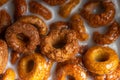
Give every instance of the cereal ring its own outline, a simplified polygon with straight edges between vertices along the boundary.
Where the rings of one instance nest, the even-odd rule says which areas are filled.
[[[0,0],[0,7],[9,1],[10,0]]]
[[[117,40],[120,34],[120,27],[118,23],[117,22],[113,22],[111,26],[110,24],[108,31],[104,34],[100,34],[99,32],[94,32],[93,35],[93,39],[95,43],[104,45],[105,44],[110,44]]]
[[[119,64],[116,70],[111,73],[107,74],[106,76],[106,80],[119,80],[120,78],[120,61]]]
[[[77,38],[81,41],[83,41],[87,40],[89,36],[86,32],[86,30],[82,19],[80,15],[79,14],[75,14],[71,17],[70,21],[70,25],[72,30],[75,30],[77,34]]]
[[[106,74],[110,72],[115,70],[117,68],[119,61],[119,60],[118,56],[114,50],[108,47],[97,46],[93,46],[95,47],[90,48],[83,57],[83,61],[85,66],[88,70],[89,71],[95,74],[101,75]]]
[[[91,26],[92,27],[96,28],[102,26],[107,25],[112,21],[113,21],[115,14],[115,8],[113,3],[109,1],[89,1],[89,2],[85,4],[83,9],[82,9],[80,13],[87,21]],[[97,8],[98,5],[100,7],[105,10],[99,13],[95,13],[91,12],[93,11],[96,6]]]
[[[8,50],[6,42],[2,40],[0,40],[0,74],[2,74],[7,64],[8,60]]]
[[[40,18],[36,16],[32,15],[28,16],[24,16],[19,19],[18,22],[21,22],[34,25],[38,30],[40,35],[46,35],[48,30],[47,26],[44,21]]]
[[[69,16],[72,10],[75,6],[79,4],[80,0],[71,0],[67,3],[63,4],[60,8],[59,13],[61,17],[66,18]]]
[[[4,74],[2,80],[15,80],[15,73],[13,69],[9,68],[8,68]]]
[[[15,51],[12,51],[11,54],[11,64],[15,64],[20,57],[20,53]]]
[[[27,10],[27,5],[26,0],[13,0],[14,6],[15,6],[15,10],[14,14],[15,20],[16,20],[22,16],[26,14]]]
[[[62,30],[53,30],[47,35],[49,36],[44,37],[43,41],[42,39],[43,42],[41,44],[41,48],[42,54],[46,55],[47,57],[58,62],[62,62],[66,60],[70,59],[70,58],[75,56],[75,54],[77,54],[79,46],[78,45],[78,41],[76,37],[76,33],[74,31],[65,29],[60,29]]]
[[[21,79],[24,80],[47,80],[48,77],[53,63],[48,61],[39,54],[33,53],[34,54],[27,55],[21,58],[19,62],[17,67],[18,73]],[[47,79],[46,77],[47,75]]]
[[[0,10],[0,33],[4,32],[5,31],[7,27],[11,25],[11,19],[8,13],[4,10]]]
[[[50,30],[56,30],[56,29],[60,30],[66,28],[68,28],[68,26],[67,22],[60,21],[56,21],[58,22],[55,22],[51,24],[50,25]]]
[[[33,13],[37,14],[41,16],[45,19],[48,20],[52,18],[52,13],[49,11],[51,10],[49,10],[43,5],[37,2],[32,0],[32,2],[31,0],[29,4],[30,8],[29,8],[31,13]]]
[[[61,5],[62,4],[66,2],[68,0],[42,0],[51,6]]]
[[[82,58],[77,58],[75,59],[66,61],[62,63],[58,63],[57,66],[55,80],[66,80],[67,77],[67,80],[87,80],[87,77],[85,69],[82,67],[80,63],[82,63],[82,60],[78,60]]]
[[[23,23],[18,23],[18,22],[14,24],[7,29],[5,36],[8,46],[14,50],[15,51],[21,53],[26,53],[33,52],[35,49],[38,44],[39,46],[40,37],[39,39],[39,34],[36,28],[33,26],[29,24]]]

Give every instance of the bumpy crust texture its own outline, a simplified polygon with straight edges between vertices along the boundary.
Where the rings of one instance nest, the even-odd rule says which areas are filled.
[[[101,75],[105,74],[109,74],[108,73],[113,71],[117,68],[119,61],[119,60],[118,56],[114,50],[108,47],[96,46],[92,47],[86,52],[86,53],[83,57],[83,61],[85,66],[88,70],[89,71],[95,74]]]
[[[60,5],[66,2],[68,0],[43,0],[43,1],[52,6]]]
[[[8,60],[8,50],[6,42],[5,42],[2,40],[0,40],[0,73],[1,75],[6,67]]]
[[[57,66],[56,71],[55,75],[56,73],[54,80],[65,80],[66,78],[66,76],[71,76],[75,79],[73,80],[87,80],[86,70],[83,68],[81,64],[82,64],[82,61],[80,57],[73,59],[71,59],[62,63],[58,63]],[[69,79],[72,80],[74,79]]]
[[[51,68],[53,63],[50,61],[46,61],[46,59],[39,54],[34,53],[34,54],[27,55],[21,58],[19,62],[17,67],[18,71],[18,73],[21,79],[24,80],[47,80],[49,76]],[[26,70],[31,67],[32,65],[33,66],[30,70]]]
[[[14,16],[15,20],[16,20],[22,16],[26,14],[27,10],[27,5],[26,0],[13,0],[13,1],[15,8]]]
[[[51,10],[49,10],[43,5],[35,1],[30,1],[29,5],[30,7],[29,6],[30,12],[37,14],[41,16],[45,19],[48,20],[52,18],[52,13],[49,11]]]
[[[120,26],[117,22],[113,22],[109,27],[108,31],[104,34],[100,34],[99,32],[94,32],[93,35],[93,39],[95,43],[104,45],[105,44],[110,44],[117,40],[120,35]]]
[[[89,36],[88,35],[86,32],[86,30],[82,19],[80,15],[79,14],[75,14],[71,17],[70,21],[70,25],[71,29],[76,31],[77,37],[80,41],[84,41],[88,39]]]
[[[80,0],[70,0],[69,2],[62,5],[61,6],[59,11],[59,15],[64,18],[67,18],[70,14],[72,10],[75,6],[79,4]]]
[[[10,0],[0,0],[0,6],[1,6],[8,2]]]
[[[79,46],[78,45],[78,41],[76,37],[76,33],[74,31],[65,29],[60,29],[62,30],[52,30],[45,38],[44,37],[42,41],[43,41],[41,44],[41,48],[42,54],[46,55],[47,57],[53,60],[60,62],[62,62],[71,58],[75,56],[75,54],[77,54]],[[59,45],[61,47],[56,47]]]
[[[80,13],[81,13],[81,14],[91,26],[92,27],[97,28],[95,27],[100,27],[106,25],[107,25],[112,21],[113,21],[115,14],[115,9],[114,4],[110,1],[89,1],[89,2],[85,4],[83,9],[82,9]],[[92,12],[92,8],[96,6],[97,5],[101,6],[99,7],[104,7],[105,10],[101,13],[97,14],[93,14]]]
[[[24,16],[20,18],[17,22],[21,22],[34,25],[38,30],[40,35],[46,35],[48,30],[46,23],[40,18],[36,16],[32,15],[28,16]]]
[[[39,34],[37,30],[34,26],[30,25],[31,24],[20,23],[16,22],[18,23],[15,23],[12,25],[7,29],[5,37],[7,42],[8,46],[14,50],[15,51],[21,53],[26,53],[33,52],[35,49],[38,44],[39,46],[40,37],[39,39]]]
[[[0,33],[4,32],[8,26],[9,27],[11,24],[11,18],[9,14],[4,10],[0,10]]]

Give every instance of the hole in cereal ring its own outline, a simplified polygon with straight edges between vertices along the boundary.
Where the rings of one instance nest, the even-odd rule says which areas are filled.
[[[27,73],[31,72],[34,66],[34,61],[33,60],[29,60],[26,67],[26,71]]]
[[[108,53],[100,53],[96,56],[95,60],[98,62],[104,62],[108,60],[109,59],[109,55],[106,54]]]
[[[67,75],[66,78],[66,80],[75,80],[75,78],[73,76],[69,75]]]

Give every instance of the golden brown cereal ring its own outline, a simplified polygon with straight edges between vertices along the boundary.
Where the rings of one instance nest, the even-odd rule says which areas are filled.
[[[2,40],[0,40],[0,73],[1,75],[6,67],[8,60],[8,50],[6,42]]]
[[[92,47],[89,49],[88,50],[84,56],[83,57],[83,61],[85,66],[88,70],[89,71],[95,74],[101,75],[105,74],[109,74],[108,73],[113,71],[117,68],[119,61],[119,60],[118,56],[114,50],[108,47],[97,46],[93,46],[95,47]]]
[[[12,51],[11,54],[11,64],[15,64],[20,57],[20,53],[15,51]]]
[[[31,0],[29,4],[30,8],[29,8],[31,13],[33,13],[37,14],[41,16],[45,19],[48,20],[52,18],[52,13],[49,11],[51,10],[49,10],[43,5],[37,2],[32,0],[32,2]]]
[[[7,42],[8,46],[14,50],[15,51],[21,53],[26,53],[33,52],[36,48],[37,45],[39,45],[40,37],[39,39],[39,34],[37,30],[34,26],[30,24],[22,23],[16,22],[18,23],[15,23],[12,25],[7,29],[5,37]]]
[[[105,44],[110,44],[117,40],[120,34],[120,27],[118,23],[117,22],[113,22],[109,27],[108,31],[104,34],[100,34],[99,32],[94,32],[93,35],[93,39],[95,43],[104,45]]]
[[[40,35],[46,35],[48,30],[46,23],[40,18],[36,16],[32,15],[28,16],[24,16],[19,19],[18,22],[21,22],[34,25],[38,30]]]
[[[82,59],[81,58],[77,58],[75,59],[71,60],[73,59],[63,62],[64,63],[59,63],[58,62],[57,67],[55,75],[56,73],[55,78],[54,80],[66,80],[68,77],[68,80],[87,80],[87,77],[85,69],[83,68],[81,64],[82,62],[83,61],[78,59]]]
[[[84,6],[80,13],[81,13],[81,14],[87,21],[91,26],[92,27],[96,28],[102,26],[107,25],[112,21],[113,21],[115,14],[115,9],[114,4],[110,1],[99,1],[95,0],[97,1],[90,1],[84,5]],[[91,11],[97,6],[99,6],[103,8],[104,10],[104,11],[98,14],[97,12],[96,14]]]
[[[1,6],[8,2],[10,0],[0,0],[0,6]]]
[[[70,14],[73,8],[78,4],[79,4],[80,0],[70,0],[70,1],[62,5],[61,6],[59,12],[60,16],[64,18],[67,18]]]
[[[8,68],[4,74],[2,80],[15,80],[15,73],[13,69],[9,68]]]
[[[71,30],[64,29],[58,30],[59,29],[55,30],[51,30],[51,32],[45,37],[44,38],[42,41],[43,41],[41,44],[41,48],[42,54],[46,55],[47,57],[58,62],[62,62],[69,59],[73,57],[77,54],[79,46],[78,45],[78,41],[76,37],[76,33],[75,32]]]
[[[11,24],[11,19],[9,14],[4,10],[0,10],[0,33],[4,32],[8,26],[9,27]]]
[[[43,0],[43,1],[52,6],[60,5],[66,2],[68,0]]]
[[[50,30],[54,30],[59,29],[60,30],[66,28],[68,28],[68,26],[67,22],[62,21],[58,21],[56,22],[55,22],[51,24],[50,25]]]
[[[14,15],[15,19],[17,19],[26,14],[27,10],[27,5],[26,0],[13,0],[14,6],[15,6],[15,10]]]
[[[88,39],[89,37],[89,36],[86,32],[86,30],[82,19],[80,15],[79,14],[75,14],[71,17],[70,21],[70,25],[72,30],[75,30],[77,34],[77,38],[81,41],[84,41]]]
[[[21,79],[24,80],[47,80],[47,79],[49,76],[50,71],[53,63],[49,61],[48,61],[43,57],[39,54],[33,53],[34,54],[27,55],[21,58],[19,62],[17,67],[18,73]]]

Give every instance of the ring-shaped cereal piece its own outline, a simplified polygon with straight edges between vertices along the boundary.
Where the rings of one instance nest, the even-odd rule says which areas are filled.
[[[17,22],[21,22],[31,24],[35,26],[38,30],[40,35],[46,35],[48,30],[47,26],[44,21],[40,18],[34,15],[30,15],[28,16],[24,16],[20,18]]]
[[[92,27],[96,28],[99,27],[106,25],[107,25],[111,22],[112,22],[115,16],[115,9],[114,4],[110,1],[91,1],[85,4],[83,9],[82,9],[80,13],[87,21],[91,26]],[[99,13],[93,13],[92,10],[97,6],[103,7],[101,8],[103,9],[104,7],[104,11],[103,11]]]
[[[74,31],[65,29],[60,29],[62,30],[53,30],[45,37],[44,38],[42,41],[43,41],[41,44],[41,48],[42,54],[46,55],[47,57],[58,62],[62,62],[66,60],[70,59],[70,58],[75,56],[75,54],[77,54],[79,47],[78,45],[78,41],[76,37],[76,33]]]
[[[56,76],[55,74],[55,80],[66,80],[67,77],[67,80],[87,80],[86,70],[84,69],[82,65],[81,66],[82,61],[80,57],[73,59],[60,63],[57,64],[56,73],[55,72]]]
[[[24,23],[17,23],[19,22],[15,23],[8,28],[6,32],[5,36],[8,46],[14,50],[15,51],[21,53],[26,53],[33,52],[36,48],[37,44],[38,46],[40,42],[40,39],[38,31],[33,25]]]
[[[109,74],[108,73],[113,71],[117,68],[119,61],[119,60],[118,56],[114,50],[108,47],[97,46],[93,46],[95,47],[92,47],[89,49],[88,50],[84,56],[83,57],[83,61],[85,66],[88,70],[89,71],[95,74],[101,75],[105,74]]]
[[[49,76],[51,68],[53,63],[50,61],[48,61],[43,57],[39,54],[37,53],[32,53],[34,54],[27,55],[21,58],[19,62],[17,67],[18,73],[21,79],[24,80],[47,80],[47,79]]]
[[[100,34],[99,32],[94,32],[93,35],[93,39],[95,43],[105,45],[106,44],[110,44],[117,40],[120,35],[120,27],[118,23],[117,22],[113,22],[109,27],[108,31],[104,34]]]
[[[0,73],[1,75],[6,67],[8,60],[8,50],[6,42],[2,40],[0,40]]]

